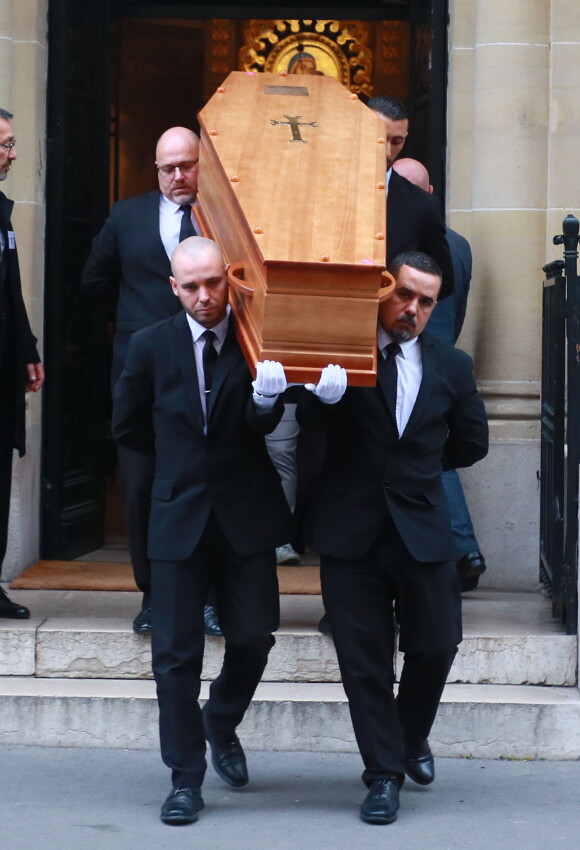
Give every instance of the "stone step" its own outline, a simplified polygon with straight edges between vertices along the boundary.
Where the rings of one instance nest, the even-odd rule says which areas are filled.
[[[146,749],[158,747],[157,706],[153,682],[140,680],[42,679],[31,677],[5,677],[0,679],[0,739],[3,743],[48,746],[85,746]],[[439,756],[524,759],[529,758],[580,759],[580,696],[576,688],[482,685],[449,685],[445,690],[439,713],[430,738],[434,753]],[[266,750],[357,751],[342,686],[332,683],[261,683],[239,731],[246,748]],[[201,697],[207,698],[208,684],[204,683]]]
[[[134,634],[126,621],[117,619],[84,620],[72,618],[51,618],[38,625],[31,621],[23,625],[0,625],[0,675],[7,675],[67,678],[139,679],[151,678],[150,640]],[[572,686],[576,680],[576,637],[564,635],[483,635],[467,633],[464,638],[449,677],[449,682],[500,684],[532,684],[556,686]],[[263,679],[273,682],[340,682],[340,676],[332,640],[308,627],[283,628],[276,634],[276,644],[271,653]],[[203,679],[214,679],[221,666],[224,638],[207,638]],[[397,656],[397,670],[401,669],[402,657]]]
[[[44,593],[42,604],[48,615],[26,621],[0,620],[0,675],[99,679],[151,679],[150,640],[131,631],[135,594],[102,594],[102,609],[85,611],[90,594],[67,593],[62,599]],[[550,618],[549,602],[538,594],[513,594],[481,592],[464,599],[464,638],[449,678],[450,682],[478,684],[530,684],[568,687],[576,684],[577,638],[562,633],[561,627]],[[265,680],[275,682],[339,682],[340,678],[332,639],[318,633],[315,627],[323,609],[319,597],[283,597],[281,626],[265,672]],[[223,651],[223,638],[207,638],[203,678],[212,679],[219,673]],[[110,617],[100,616],[105,605],[113,609]],[[397,670],[401,668],[402,658],[397,656]]]

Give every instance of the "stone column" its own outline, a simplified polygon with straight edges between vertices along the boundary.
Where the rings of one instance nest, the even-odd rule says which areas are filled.
[[[39,350],[42,357],[45,208],[44,198],[45,182],[46,102],[47,74],[47,24],[48,0],[4,0],[0,5],[0,106],[14,113],[13,124],[17,141],[17,158],[7,179],[1,186],[2,191],[16,202],[12,219],[17,241],[24,296],[32,328],[39,341]],[[14,456],[12,502],[9,532],[9,543],[2,578],[6,580],[19,574],[39,556],[40,497],[41,398],[39,394],[29,398],[27,413],[27,455],[22,460]]]
[[[462,475],[480,543],[490,566],[481,586],[530,589],[538,583],[539,513],[537,474],[539,467],[539,420],[542,266],[562,253],[550,243],[567,212],[580,210],[580,170],[577,166],[580,123],[580,16],[573,0],[450,0],[450,51],[448,109],[448,224],[468,238],[473,249],[474,269],[466,326],[458,344],[475,356],[476,373],[490,418],[492,445],[488,459]]]

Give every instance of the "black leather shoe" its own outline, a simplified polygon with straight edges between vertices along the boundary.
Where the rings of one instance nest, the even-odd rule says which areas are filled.
[[[216,739],[210,727],[205,705],[202,711],[205,737],[210,746],[212,764],[219,777],[229,785],[239,788],[245,786],[249,780],[245,755],[241,744],[235,732],[223,738]]]
[[[457,563],[457,567],[466,577],[479,576],[483,574],[486,570],[486,563],[483,556],[479,550],[475,550],[463,556]]]
[[[427,740],[424,740],[414,747],[407,747],[405,765],[405,769],[408,776],[415,782],[421,785],[429,785],[434,781],[435,775],[434,760]]]
[[[331,630],[329,621],[326,611],[320,620],[319,620],[317,628],[320,633],[327,635],[331,635]]]
[[[139,614],[135,618],[133,622],[133,631],[138,634],[147,635],[151,634],[151,608],[141,609]]]
[[[479,578],[486,570],[486,563],[484,558],[479,550],[474,550],[461,558],[456,564],[459,584],[461,592],[467,592],[476,589],[479,582]]]
[[[463,593],[475,590],[478,586],[479,582],[479,576],[466,577],[461,575],[458,576],[459,582],[460,592]]]
[[[360,815],[361,819],[367,823],[374,824],[389,824],[396,820],[399,807],[399,791],[397,782],[392,778],[375,780],[371,783],[369,791],[361,806]]]
[[[193,823],[198,820],[198,812],[205,806],[199,789],[185,787],[181,788],[173,789],[163,804],[161,810],[160,817],[163,822],[170,825],[181,825]]]
[[[30,610],[26,607],[18,604],[10,600],[5,591],[0,586],[0,617],[4,618],[21,619],[26,619],[30,618]]]
[[[205,635],[212,636],[220,636],[223,634],[220,627],[216,608],[212,605],[204,605],[204,629]]]

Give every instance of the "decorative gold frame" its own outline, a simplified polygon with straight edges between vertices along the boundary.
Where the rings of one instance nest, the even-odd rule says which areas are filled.
[[[371,35],[370,25],[364,22],[327,20],[252,20],[247,22],[244,28],[244,43],[239,52],[239,70],[275,72],[288,71],[292,58],[301,53],[306,55],[302,73],[321,73],[333,76],[352,91],[369,95],[372,91],[373,52],[368,43]]]

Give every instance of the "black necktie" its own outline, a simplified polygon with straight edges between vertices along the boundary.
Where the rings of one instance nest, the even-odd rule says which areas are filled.
[[[181,242],[188,237],[196,235],[191,218],[191,204],[184,204],[179,207],[183,214],[180,227],[179,242]]]
[[[213,343],[216,337],[215,331],[210,330],[206,330],[202,335],[205,341],[202,357],[203,361],[204,378],[205,384],[205,389],[206,395],[211,390],[212,382],[216,364],[218,357],[218,353]]]
[[[387,390],[387,404],[396,423],[396,407],[397,389],[398,371],[396,355],[402,352],[399,344],[395,342],[391,342],[383,349],[386,353],[385,372],[385,382]]]

